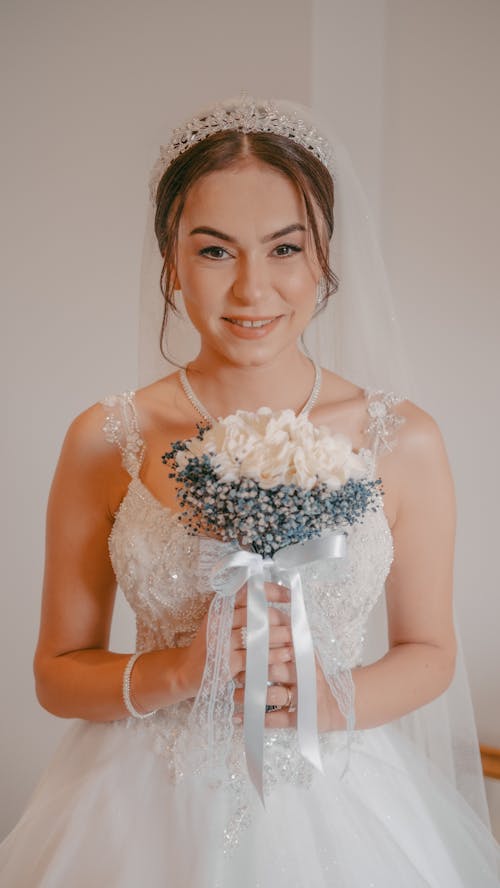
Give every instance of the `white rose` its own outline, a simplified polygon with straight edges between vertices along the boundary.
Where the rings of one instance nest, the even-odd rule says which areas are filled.
[[[261,486],[266,489],[277,485],[290,483],[288,479],[292,446],[286,434],[277,430],[274,435],[267,435],[259,440],[248,454],[242,460],[240,466],[241,475],[258,480]]]
[[[236,425],[225,428],[225,434],[222,445],[216,452],[225,454],[236,465],[240,459],[244,458],[259,442],[259,436],[251,431],[240,426]]]
[[[202,441],[194,439],[189,443],[189,453],[195,456],[210,454],[212,465],[218,477],[226,481],[235,481],[242,477],[249,477],[259,482],[260,486],[267,489],[282,484],[295,484],[305,489],[310,489],[319,481],[336,490],[350,478],[359,478],[366,474],[367,465],[362,455],[354,453],[350,439],[344,434],[333,434],[325,427],[316,427],[304,416],[296,417],[292,410],[285,410],[273,413],[270,408],[262,407],[255,413],[240,411],[216,423],[204,436]],[[178,462],[187,460],[190,456],[179,454]]]
[[[310,459],[311,453],[304,450],[302,447],[299,446],[294,449],[293,458],[293,465],[294,471],[291,480],[292,483],[304,489],[309,490],[313,488],[317,482],[316,469],[314,461]]]

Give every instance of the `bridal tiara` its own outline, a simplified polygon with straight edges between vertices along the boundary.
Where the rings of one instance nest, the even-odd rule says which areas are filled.
[[[273,100],[255,99],[244,94],[240,98],[217,103],[212,107],[200,113],[173,131],[169,142],[160,148],[160,155],[153,169],[150,181],[150,195],[154,204],[158,185],[165,171],[176,158],[193,145],[202,141],[214,133],[235,130],[243,133],[262,132],[274,133],[292,139],[315,155],[329,171],[333,179],[333,151],[329,142],[312,123],[307,121],[292,109]]]

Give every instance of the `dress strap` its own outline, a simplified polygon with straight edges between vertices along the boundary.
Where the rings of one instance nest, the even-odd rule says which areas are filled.
[[[396,431],[400,425],[405,422],[405,418],[394,412],[394,408],[406,398],[392,392],[387,393],[380,390],[365,390],[365,391],[367,402],[367,411],[369,419],[365,432],[369,442],[369,447],[375,459],[381,450],[392,451],[397,442]]]
[[[132,478],[138,477],[144,454],[144,443],[140,434],[137,413],[135,405],[135,394],[132,390],[121,394],[106,397],[102,402],[106,415],[103,430],[106,441],[117,446],[121,450],[123,466]]]

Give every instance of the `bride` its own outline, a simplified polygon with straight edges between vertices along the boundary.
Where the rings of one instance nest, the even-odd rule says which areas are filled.
[[[301,343],[312,320],[330,340],[328,308],[342,290],[329,258],[336,202],[336,158],[325,136],[286,105],[243,99],[214,107],[175,131],[161,155],[152,179],[165,311],[162,340],[184,311],[199,334],[200,348],[188,366],[138,390],[109,398],[80,415],[68,430],[52,485],[47,518],[47,552],[40,633],[35,658],[36,689],[41,706],[59,717],[75,719],[16,828],[0,847],[0,885],[11,888],[105,885],[110,888],[235,886],[360,886],[497,887],[496,842],[456,788],[400,729],[398,720],[444,694],[454,676],[456,649],[452,604],[452,575],[455,516],[453,485],[442,437],[433,419],[415,404],[389,392],[371,391],[315,362]],[[300,432],[320,453],[341,452],[342,477],[377,493],[361,519],[340,521],[343,551],[331,557],[324,533],[317,537],[317,554],[290,568],[284,555],[284,583],[266,560],[216,533],[194,533],[182,508],[182,476],[162,459],[173,443],[196,439],[198,451],[213,430],[226,435],[232,465],[250,465],[261,489],[266,471],[277,472]],[[136,614],[138,648],[122,655],[108,650],[117,581]],[[371,665],[361,665],[367,619],[384,588],[388,622],[388,651]],[[294,448],[294,477],[318,479],[320,470],[306,449]],[[267,607],[259,612],[259,588]]]

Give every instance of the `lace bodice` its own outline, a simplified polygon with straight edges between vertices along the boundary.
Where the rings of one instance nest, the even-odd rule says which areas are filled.
[[[213,597],[214,589],[210,576],[215,561],[232,549],[234,544],[191,535],[172,510],[160,503],[145,486],[140,477],[144,446],[137,423],[133,392],[106,399],[104,432],[108,441],[121,449],[124,465],[131,477],[127,492],[117,511],[109,540],[110,556],[118,582],[135,614],[137,630],[137,651],[187,645],[192,641]],[[362,523],[348,528],[347,557],[334,567],[331,562],[316,562],[303,570],[302,580],[312,636],[326,674],[342,673],[361,663],[366,624],[371,611],[382,592],[393,556],[392,536],[384,513],[381,508],[367,513]],[[159,713],[146,725],[153,733],[156,749],[167,758],[171,779],[180,779],[187,763],[182,752],[192,701],[186,701]],[[371,476],[375,471],[375,455],[380,447],[391,448],[395,429],[401,420],[393,410],[400,399],[393,395],[367,392],[368,438],[371,446],[364,451]],[[310,779],[310,768],[299,756],[291,729],[267,734],[268,757],[266,767],[266,784],[268,788],[280,778],[302,782]],[[239,826],[248,814],[248,803],[241,803],[243,767],[233,744],[233,792],[239,784],[235,821]],[[321,737],[322,749],[338,746],[339,734]],[[240,782],[234,780],[235,773],[239,773]]]
[[[138,650],[189,645],[207,610],[214,590],[210,582],[210,572],[215,561],[232,548],[233,544],[191,536],[176,514],[157,500],[139,478],[144,448],[137,422],[133,392],[105,399],[106,417],[104,429],[107,440],[121,448],[124,465],[131,477],[129,488],[117,511],[109,542],[110,555],[117,580],[136,616]],[[304,577],[313,620],[317,618],[317,631],[323,634],[334,628],[337,660],[350,667],[360,664],[366,620],[381,592],[392,558],[392,538],[382,509],[367,514],[362,524],[348,528],[348,556],[341,566],[332,570],[331,561],[323,567],[317,563],[307,570]],[[391,394],[368,393],[367,409],[369,420],[367,431],[372,454],[381,446],[390,447],[394,430],[401,419],[391,410],[401,399]]]

